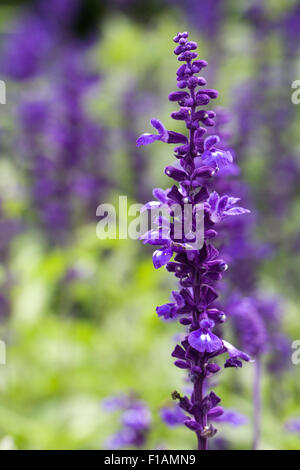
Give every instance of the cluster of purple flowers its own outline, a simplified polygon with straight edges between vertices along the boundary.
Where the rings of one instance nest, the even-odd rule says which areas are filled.
[[[144,447],[147,440],[151,425],[152,418],[151,413],[146,403],[140,400],[134,395],[120,395],[107,398],[103,400],[102,405],[105,411],[108,412],[121,411],[121,429],[107,440],[105,447],[109,449],[118,449],[124,447],[135,447],[140,448]]]
[[[92,220],[106,185],[104,174],[104,163],[101,126],[90,117],[86,110],[86,100],[92,86],[98,83],[99,77],[91,68],[88,57],[93,42],[89,39],[78,39],[72,28],[77,16],[80,4],[78,0],[51,0],[47,2],[39,2],[35,8],[20,19],[15,28],[14,33],[9,36],[4,47],[3,73],[14,81],[22,83],[21,97],[16,106],[16,120],[19,125],[18,134],[16,139],[17,153],[22,156],[19,162],[24,170],[28,197],[33,209],[32,214],[35,224],[42,228],[47,238],[52,242],[65,242],[77,220]],[[31,83],[35,84],[34,91]]]
[[[250,211],[236,205],[239,199],[209,190],[211,178],[223,167],[232,164],[232,156],[230,152],[219,147],[219,136],[211,135],[205,138],[206,129],[214,126],[215,111],[198,108],[207,105],[219,95],[216,90],[205,88],[206,80],[197,74],[208,64],[204,61],[197,59],[197,43],[188,40],[188,32],[176,34],[174,41],[177,45],[174,52],[182,64],[177,71],[177,85],[179,90],[169,94],[169,101],[179,103],[180,109],[172,113],[171,117],[177,121],[183,121],[189,132],[189,137],[177,132],[169,131],[157,120],[150,121],[158,134],[143,134],[137,141],[138,146],[160,141],[168,143],[180,144],[174,150],[177,161],[174,165],[166,167],[165,174],[179,183],[179,187],[175,184],[169,190],[155,189],[153,193],[157,201],[146,204],[147,208],[157,207],[169,210],[170,229],[166,231],[166,222],[164,217],[158,217],[158,231],[151,230],[143,237],[145,243],[161,246],[153,253],[153,261],[155,268],[166,267],[179,281],[179,291],[173,291],[173,301],[157,308],[158,315],[165,318],[178,318],[181,324],[188,327],[188,332],[181,344],[177,344],[172,354],[176,366],[189,371],[189,377],[193,384],[193,391],[190,397],[174,392],[173,399],[179,401],[180,408],[187,413],[184,424],[197,435],[199,449],[207,449],[207,439],[213,436],[217,430],[208,421],[210,415],[223,412],[219,405],[220,399],[213,391],[206,395],[204,392],[207,379],[219,371],[221,366],[215,360],[224,353],[228,353],[229,357],[225,362],[224,367],[242,367],[242,361],[250,361],[250,356],[236,348],[213,333],[214,326],[224,323],[226,316],[216,305],[217,293],[214,286],[222,277],[227,265],[219,256],[219,252],[212,242],[217,236],[216,225],[227,217],[245,214]],[[180,241],[174,239],[174,212],[173,208],[175,204],[182,207],[186,204],[192,205],[192,225],[195,231],[197,217],[200,207],[204,212],[204,242],[201,249],[190,249],[190,238],[183,234]]]

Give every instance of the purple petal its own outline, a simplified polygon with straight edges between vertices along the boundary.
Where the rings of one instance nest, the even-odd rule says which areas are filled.
[[[209,195],[209,194],[208,190],[206,186],[202,186],[202,187],[195,196],[194,198],[194,202],[195,204],[199,204],[201,202],[206,201]]]
[[[183,307],[184,305],[184,300],[182,296],[177,292],[176,291],[172,291],[172,295],[174,299],[178,306],[179,307]]]
[[[155,119],[151,119],[151,125],[158,131],[158,135],[154,134],[146,133],[142,134],[137,140],[136,142],[136,146],[139,147],[143,145],[148,145],[154,142],[159,140],[164,142],[168,142],[169,134],[168,132],[160,121]]]
[[[214,420],[218,422],[224,422],[230,424],[234,426],[239,426],[247,424],[248,420],[248,418],[244,415],[233,410],[229,409],[225,409],[222,415],[215,417]]]
[[[225,367],[241,367],[241,361],[239,360],[243,360],[247,362],[253,362],[250,356],[242,351],[239,350],[232,345],[226,341],[223,340],[223,344],[229,355],[229,359],[225,362]]]
[[[221,168],[230,164],[233,162],[233,158],[230,152],[221,150],[217,149],[219,150],[212,151],[208,150],[204,153],[202,158],[203,162],[205,165],[209,165],[213,164],[216,167]]]
[[[217,212],[219,217],[221,217],[227,206],[228,202],[228,197],[229,196],[225,195],[220,198],[218,203],[217,206]]]
[[[165,248],[167,249],[157,250],[153,253],[153,258],[152,256],[153,262],[153,266],[154,264],[155,269],[157,269],[167,264],[172,257],[173,253],[173,252],[172,248]]]
[[[250,210],[240,207],[235,207],[228,209],[225,212],[224,210],[224,215],[234,216],[235,215],[241,215],[246,213],[250,213]]]
[[[159,317],[164,317],[165,320],[167,320],[176,316],[176,307],[174,303],[169,303],[157,307],[156,310],[157,313]]]
[[[143,134],[138,138],[136,142],[136,146],[139,147],[144,145],[148,145],[158,140],[160,140],[160,137],[156,135],[147,133],[146,133],[144,134]]]
[[[204,150],[209,150],[218,143],[219,143],[220,139],[217,135],[213,135],[208,137],[207,137],[204,142]]]
[[[152,209],[161,207],[161,203],[157,201],[151,201],[147,203],[141,208],[141,213],[142,213],[149,209],[152,210]]]
[[[201,297],[207,306],[213,302],[218,298],[218,295],[215,290],[211,287],[207,285],[202,285],[201,288]]]
[[[179,133],[172,131],[167,131],[168,137],[167,135],[167,140],[163,140],[164,142],[171,143],[182,143],[184,144],[188,142],[188,140],[186,136],[180,133]]]
[[[174,363],[175,366],[181,369],[189,369],[189,367],[190,367],[188,363],[182,360],[176,360]]]
[[[156,119],[153,119],[150,121],[152,126],[156,129],[159,135],[159,137],[161,137],[163,141],[168,141],[166,140],[168,136],[168,132],[164,126],[160,121]]]
[[[189,335],[188,340],[189,344],[195,349],[200,352],[207,352],[211,353],[219,350],[224,346],[220,338],[219,338],[210,331],[206,332],[201,328],[195,331],[194,331]]]
[[[174,427],[184,423],[187,417],[186,416],[183,412],[179,406],[174,406],[173,408],[169,407],[171,408],[166,407],[161,409],[160,412],[160,416],[167,426]]]
[[[165,167],[165,174],[170,177],[177,181],[182,181],[186,179],[187,178],[187,174],[183,171],[176,168],[172,166],[169,166]]]
[[[181,203],[183,196],[179,191],[176,185],[173,185],[171,189],[168,192],[167,196],[171,199],[179,204]]]
[[[214,212],[216,210],[217,204],[219,200],[219,196],[217,192],[215,191],[213,191],[210,195],[208,202],[212,211]]]
[[[201,320],[200,325],[200,326],[203,330],[207,330],[212,329],[215,325],[215,323],[211,320],[207,318],[208,319],[205,319]]]
[[[176,345],[171,355],[176,358],[179,359],[185,359],[185,352],[183,348],[181,346],[177,345]]]
[[[171,92],[168,97],[170,101],[179,101],[185,98],[188,98],[189,96],[189,94],[187,92],[183,91],[174,91],[176,92]]]
[[[228,207],[229,205],[232,206],[238,202],[239,200],[240,202],[240,198],[238,197],[229,197],[228,200]]]
[[[165,191],[160,188],[154,188],[152,192],[153,196],[159,201],[163,203],[165,203],[167,202],[167,198],[165,192]]]
[[[219,418],[224,414],[224,410],[221,406],[217,406],[213,408],[208,412],[208,418],[213,420],[217,418]]]

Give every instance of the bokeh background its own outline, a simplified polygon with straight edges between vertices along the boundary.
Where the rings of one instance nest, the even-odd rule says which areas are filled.
[[[42,0],[38,2],[0,2],[1,78],[6,84],[6,104],[0,104],[0,337],[7,344],[7,365],[0,365],[0,447],[22,449],[106,449],[106,439],[119,428],[119,415],[106,413],[100,402],[108,396],[134,391],[149,406],[153,419],[144,448],[194,449],[194,435],[183,426],[170,429],[160,420],[159,409],[168,403],[173,389],[182,389],[184,373],[173,366],[170,354],[180,326],[158,320],[154,307],[166,302],[175,282],[167,272],[153,269],[150,248],[135,240],[99,240],[96,235],[96,207],[105,202],[117,204],[119,195],[127,195],[131,203],[149,201],[153,187],[168,187],[162,168],[172,160],[172,150],[158,143],[148,148],[136,149],[135,142],[138,136],[149,129],[152,116],[162,120],[167,128],[178,129],[169,116],[173,108],[166,95],[175,89],[177,61],[173,53],[172,39],[176,32],[188,30],[199,45],[199,56],[210,63],[204,74],[210,86],[220,91],[217,103],[223,117],[222,130],[241,170],[237,178],[245,185],[254,217],[251,221],[251,250],[239,262],[244,267],[239,276],[255,275],[255,290],[262,300],[276,302],[276,320],[272,316],[267,328],[277,330],[262,358],[262,435],[260,447],[266,449],[300,449],[300,434],[287,430],[286,423],[300,415],[300,367],[291,363],[292,342],[300,339],[299,296],[300,268],[300,145],[299,126],[300,106],[292,103],[292,82],[300,78],[300,2],[289,0],[246,1],[230,0]],[[249,449],[252,441],[252,398],[253,364],[248,364],[241,370],[225,370],[218,379],[217,390],[225,406],[248,416],[248,424],[238,428],[220,424],[218,434],[227,448]],[[234,325],[228,316],[227,335],[235,340]]]

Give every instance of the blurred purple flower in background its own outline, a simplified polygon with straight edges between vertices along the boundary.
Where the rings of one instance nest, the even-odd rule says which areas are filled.
[[[98,85],[99,78],[89,64],[89,53],[93,41],[76,37],[71,27],[78,13],[79,4],[77,0],[51,1],[38,3],[37,8],[20,19],[15,28],[15,32],[8,39],[4,47],[4,74],[17,81],[35,79],[36,88],[22,89],[22,96],[16,110],[19,134],[16,140],[18,153],[21,155],[20,162],[26,170],[28,197],[34,208],[33,215],[34,221],[44,232],[50,242],[65,243],[79,220],[95,220],[96,209],[108,187],[108,183],[105,174],[105,162],[106,148],[103,128],[86,112],[86,102],[93,87]]]
[[[107,398],[102,401],[102,407],[107,412],[112,412],[117,411],[121,412],[120,424],[121,426],[120,430],[110,437],[108,439],[105,446],[108,449],[119,449],[123,447],[132,447],[143,448],[146,443],[150,429],[152,420],[151,413],[146,403],[139,400],[133,395],[119,395]]]
[[[291,419],[285,423],[285,428],[286,430],[291,433],[295,433],[299,435],[300,435],[300,417],[293,419]]]

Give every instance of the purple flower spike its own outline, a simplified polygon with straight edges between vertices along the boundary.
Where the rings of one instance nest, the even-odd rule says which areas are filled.
[[[217,357],[227,352],[230,356],[224,367],[240,367],[243,361],[250,361],[250,356],[238,350],[212,332],[213,326],[225,323],[226,315],[215,303],[219,297],[214,285],[220,281],[228,266],[212,242],[218,235],[217,226],[226,216],[243,214],[250,211],[235,205],[240,199],[212,190],[213,178],[217,173],[222,175],[223,168],[234,167],[232,154],[225,148],[217,135],[206,135],[215,124],[216,113],[212,110],[200,109],[218,96],[218,91],[208,88],[202,89],[206,84],[206,80],[196,75],[208,63],[200,60],[195,60],[197,44],[188,40],[188,33],[178,33],[174,38],[176,45],[174,53],[182,63],[177,70],[177,85],[180,90],[169,94],[169,100],[173,103],[178,103],[179,108],[171,113],[172,119],[185,122],[188,138],[183,134],[169,131],[157,120],[150,121],[158,134],[143,134],[137,141],[137,146],[149,144],[157,140],[168,143],[180,143],[174,150],[177,163],[166,167],[165,174],[175,182],[169,190],[155,190],[154,195],[158,201],[146,204],[145,208],[157,207],[166,209],[171,219],[167,230],[162,216],[159,220],[161,237],[151,241],[153,231],[148,232],[143,238],[146,242],[160,246],[153,254],[154,267],[159,268],[163,266],[177,278],[179,285],[178,292],[174,290],[172,301],[157,307],[157,315],[164,320],[176,319],[187,328],[186,336],[173,350],[172,355],[175,359],[175,366],[188,372],[188,376],[193,385],[190,397],[174,392],[172,398],[179,401],[178,408],[172,411],[163,410],[163,419],[170,425],[183,424],[197,435],[199,451],[207,449],[207,441],[217,433],[210,420],[220,420],[225,413],[222,407],[218,405],[221,399],[212,392],[206,395],[207,379],[221,370],[216,361]],[[200,207],[203,208],[203,236],[199,245],[192,242],[200,232],[197,217]],[[175,211],[178,207],[184,211],[187,204],[190,208],[191,226],[186,230],[187,218],[185,214],[181,219]]]

